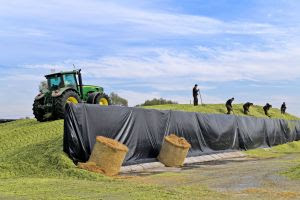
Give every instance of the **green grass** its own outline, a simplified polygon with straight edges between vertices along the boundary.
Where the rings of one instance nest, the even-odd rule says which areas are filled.
[[[176,110],[190,112],[212,113],[215,114],[223,114],[228,113],[224,104],[210,104],[195,106],[188,104],[166,104],[166,105],[144,106],[143,108],[151,109],[168,110]],[[281,114],[279,109],[275,108],[272,108],[269,112],[272,118],[276,118],[290,120],[299,120],[300,118],[287,113],[287,114],[283,115]],[[261,106],[256,105],[250,108],[250,116],[263,118],[267,118]],[[242,116],[244,116],[242,104],[234,104],[233,106],[234,114]]]
[[[201,186],[189,186],[167,187],[163,187],[152,184],[133,183],[125,180],[121,181],[106,182],[102,181],[77,180],[71,179],[64,180],[60,179],[50,179],[46,178],[40,179],[34,178],[27,178],[23,179],[9,179],[4,182],[0,180],[0,200],[2,195],[3,199],[7,199],[15,197],[21,197],[31,199],[68,199],[72,200],[79,199],[114,199],[118,200],[127,199],[138,199],[136,200],[148,199],[199,199],[198,198],[215,200],[220,199],[220,200],[224,199],[224,194],[216,192],[213,192],[205,187]]]
[[[299,154],[299,158],[298,160],[294,160],[291,162],[295,162],[298,164],[294,167],[293,167],[286,171],[281,173],[282,174],[292,179],[300,179],[300,141],[295,141],[293,142],[292,142],[276,146],[273,147],[268,149],[257,149],[249,150],[244,153],[248,154],[251,157],[263,159],[270,158],[275,158],[294,153]]]
[[[63,129],[63,120],[50,122],[40,123],[35,120],[16,120],[18,121],[0,124],[0,199],[79,199],[183,199],[188,195],[205,197],[208,193],[210,197],[205,199],[222,199],[221,193],[211,191],[207,189],[203,188],[196,189],[191,187],[171,187],[154,184],[141,183],[131,180],[131,178],[119,179],[109,177],[79,169],[74,164],[62,151]]]
[[[297,166],[293,167],[286,171],[282,173],[284,175],[292,179],[300,179],[300,160],[298,160],[298,164],[299,163]]]
[[[257,158],[272,158],[284,156],[284,155],[294,153],[300,153],[300,141],[296,141],[292,142],[275,146],[271,148],[261,149],[254,149],[246,151],[245,151],[249,156]],[[300,160],[300,157],[299,158]]]

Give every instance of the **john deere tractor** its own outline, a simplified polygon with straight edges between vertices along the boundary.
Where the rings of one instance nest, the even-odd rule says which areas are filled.
[[[47,82],[42,82],[40,86],[40,93],[35,97],[33,107],[33,113],[35,117],[38,121],[44,121],[58,119],[63,119],[64,115],[65,107],[66,103],[73,103],[75,104],[84,102],[91,104],[98,104],[103,106],[107,106],[111,104],[110,98],[104,92],[103,88],[98,86],[88,85],[83,85],[82,82],[81,69],[77,70],[62,72],[54,73],[46,75]]]

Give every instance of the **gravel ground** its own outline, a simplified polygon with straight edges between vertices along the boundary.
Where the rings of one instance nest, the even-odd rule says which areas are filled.
[[[211,190],[229,195],[229,199],[300,199],[300,180],[292,180],[280,174],[280,173],[297,164],[295,160],[300,160],[300,156],[299,152],[294,154],[289,154],[280,158],[266,159],[239,158],[206,162],[197,164],[187,165],[182,168],[161,168],[153,169],[143,172],[131,174],[133,181],[140,181],[144,183],[153,183],[170,187],[183,186],[193,186],[206,187]]]

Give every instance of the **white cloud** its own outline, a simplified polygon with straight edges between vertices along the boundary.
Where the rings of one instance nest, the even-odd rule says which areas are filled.
[[[275,84],[279,81],[284,81],[299,80],[300,76],[300,67],[297,66],[300,61],[298,56],[299,48],[292,45],[287,45],[277,49],[262,50],[251,48],[231,51],[219,48],[199,48],[199,52],[207,52],[208,57],[195,56],[194,48],[191,54],[187,51],[182,52],[174,51],[167,49],[140,49],[140,51],[128,52],[124,55],[104,57],[94,60],[81,60],[73,61],[69,60],[56,65],[66,69],[73,63],[83,68],[84,75],[87,79],[92,78],[110,80],[123,80],[122,86],[127,87],[131,87],[126,90],[114,90],[118,87],[118,83],[110,87],[123,97],[129,100],[129,105],[133,106],[142,103],[147,99],[158,98],[162,97],[183,103],[190,103],[191,97],[187,91],[190,91],[192,85],[198,82],[204,94],[203,99],[205,103],[225,103],[223,98],[206,95],[206,90],[214,89],[214,86],[201,85],[202,81],[218,82],[222,82],[238,80],[252,80],[260,82],[268,81]],[[267,102],[272,102],[277,108],[284,99],[288,103],[290,112],[299,116],[299,108],[296,96],[291,97],[282,96],[276,100],[270,95],[263,97],[253,97],[256,103],[262,105]],[[140,92],[131,89],[135,87],[143,87],[145,92]],[[50,65],[42,65],[47,69],[53,67]],[[245,96],[250,100],[249,93],[241,96]],[[127,84],[125,80],[130,80]],[[61,70],[58,67],[57,71]],[[258,89],[263,91],[263,88]]]
[[[49,73],[51,68],[57,71],[73,69],[72,64],[82,67],[85,79],[113,80],[108,84],[122,80],[124,86],[131,86],[128,90],[122,90],[116,91],[129,100],[130,105],[140,104],[147,99],[163,97],[183,103],[189,103],[189,99],[184,91],[190,91],[192,84],[199,83],[202,90],[215,89],[202,83],[206,81],[221,82],[240,80],[269,81],[281,81],[300,80],[300,51],[299,26],[283,26],[249,20],[222,20],[211,17],[193,15],[145,8],[134,5],[125,5],[121,2],[117,4],[106,1],[81,0],[77,1],[65,0],[39,1],[27,0],[1,1],[0,17],[7,20],[0,21],[1,28],[0,37],[8,47],[16,45],[15,49],[10,49],[11,58],[17,58],[26,57],[19,63],[31,63],[17,73],[8,71],[1,76],[0,80],[10,83],[17,81],[40,81],[45,73]],[[203,96],[205,102],[221,103],[225,100],[209,96]],[[131,88],[141,86],[145,87],[146,92],[139,92]],[[105,50],[111,48],[113,52],[98,51],[103,42]],[[228,38],[227,35],[242,35],[243,39]],[[20,41],[14,39],[9,42],[5,37],[21,37]],[[24,88],[29,87],[23,82],[16,87]],[[205,38],[210,42],[208,47],[204,45]],[[23,40],[23,37],[32,37],[34,40]],[[253,40],[252,45],[242,39]],[[71,57],[90,58],[75,60]],[[164,47],[166,39],[171,45]],[[29,57],[25,54],[30,51],[34,52]],[[4,108],[7,113],[14,108]],[[297,101],[291,101],[290,105],[296,105]],[[27,102],[27,111],[32,106]],[[25,47],[33,45],[29,51]],[[25,94],[19,98],[29,98]],[[19,55],[13,54],[20,49]],[[22,114],[22,109],[16,106],[19,110]],[[39,54],[45,55],[40,59]],[[174,95],[177,90],[179,95]],[[180,46],[181,42],[186,44]]]
[[[32,111],[31,108],[31,104],[26,105],[22,104],[17,105],[15,104],[9,104],[2,107],[1,108],[0,119],[16,119],[28,117],[33,117]]]
[[[162,98],[180,103],[181,104],[189,104],[193,102],[191,96],[179,95],[173,95],[165,93],[159,92],[139,92],[128,90],[117,90],[116,92],[122,97],[129,100],[128,101],[129,106],[133,106],[144,103],[146,100],[150,100],[154,98]],[[224,99],[222,99],[212,96],[204,94],[203,96],[202,94],[203,103],[223,103]]]
[[[147,83],[153,83],[155,87],[163,88],[169,84],[174,85],[174,82],[184,77],[199,81],[221,81],[244,80],[264,81],[281,80],[296,80],[300,78],[300,57],[298,56],[300,52],[300,48],[293,46],[288,46],[275,49],[266,50],[248,49],[242,49],[229,51],[224,49],[214,49],[209,52],[210,56],[205,58],[201,57],[201,51],[198,52],[199,58],[192,53],[175,51],[168,49],[157,49],[151,50],[146,54],[144,49],[140,49],[140,53],[135,53],[131,55],[105,56],[95,60],[78,60],[63,62],[54,66],[46,64],[27,66],[28,67],[48,68],[59,67],[56,69],[70,69],[71,63],[75,63],[78,66],[82,66],[83,72],[92,77],[109,78],[147,79]],[[165,81],[165,86],[158,86],[154,84],[159,80]],[[187,87],[191,83],[181,83],[181,87]]]
[[[145,100],[156,98],[161,98],[160,94],[157,92],[140,92],[125,90],[118,90],[117,93],[118,94],[122,97],[128,100],[128,105],[130,106],[134,106],[142,103],[146,101]]]
[[[177,79],[175,79],[172,81],[161,82],[149,84],[148,87],[151,87],[156,90],[161,91],[174,91],[172,92],[181,91],[187,91],[191,90],[192,85],[186,82],[181,81]],[[215,87],[211,86],[204,86],[198,85],[198,89],[203,90],[208,90],[215,89]]]
[[[36,37],[34,38],[41,37],[45,37],[50,36],[49,33],[46,32],[42,30],[33,28],[24,28],[13,26],[9,27],[3,27],[1,31],[0,29],[0,36],[3,37],[3,36],[8,37],[16,36],[27,37]]]
[[[141,33],[150,35],[152,33],[168,35],[172,34],[185,36],[190,35],[215,34],[242,34],[246,35],[269,34],[281,34],[287,31],[270,24],[245,21],[231,21],[227,22],[210,17],[184,14],[180,13],[172,13],[165,11],[159,11],[131,6],[127,6],[106,1],[98,1],[86,0],[72,1],[68,0],[62,1],[55,0],[51,1],[27,1],[17,0],[15,1],[6,1],[1,3],[0,12],[0,16],[4,17],[11,16],[20,20],[31,20],[41,22],[40,26],[44,29],[53,30],[52,28],[59,27],[77,32],[79,27],[89,25],[90,27],[97,26],[106,26],[106,25],[127,27],[131,34]],[[27,33],[37,35],[49,35],[44,30],[32,29],[25,27],[24,30],[32,30]],[[51,27],[46,28],[42,25],[43,21]],[[91,33],[89,29],[80,33],[83,34],[86,32]],[[19,31],[18,34],[24,34]],[[20,25],[26,26],[24,23]]]
[[[288,95],[282,96],[284,95],[272,95],[264,97],[260,97],[257,103],[260,105],[265,105],[268,101],[273,107],[274,108],[280,108],[282,103],[285,102],[287,106],[287,112],[291,114],[293,114],[297,116],[300,116],[300,106],[299,101],[300,97],[297,93],[295,96]]]
[[[0,77],[0,81],[11,81],[9,82],[14,81],[41,81],[45,78],[42,76],[40,77],[35,75],[29,74],[14,74],[12,75],[4,76]]]
[[[32,110],[32,105],[35,97],[38,93],[38,88],[39,80],[34,79],[30,79],[27,75],[19,77],[21,79],[17,79],[18,75],[14,78],[10,79],[0,80],[0,119],[7,118],[11,118],[13,119],[23,117],[33,117]]]

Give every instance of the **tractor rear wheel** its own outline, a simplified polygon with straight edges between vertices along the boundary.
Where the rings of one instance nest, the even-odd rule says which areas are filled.
[[[96,92],[93,92],[88,94],[87,103],[90,104],[94,104],[94,103],[96,96],[100,93]]]
[[[54,113],[55,117],[59,119],[63,119],[64,117],[65,107],[66,103],[75,103],[73,104],[81,103],[81,100],[78,94],[75,92],[71,90],[64,92],[63,94],[55,99],[55,106],[54,104],[55,109]]]
[[[37,121],[41,122],[45,121],[43,116],[44,116],[45,113],[43,109],[40,108],[40,107],[43,103],[43,98],[38,100],[35,99],[33,105],[33,113],[35,117],[37,120]]]
[[[100,93],[96,98],[94,102],[94,104],[98,104],[102,106],[106,106],[111,105],[111,101],[108,95],[104,93]]]

